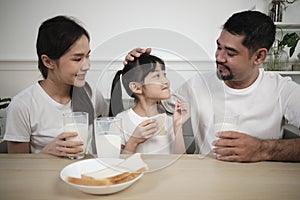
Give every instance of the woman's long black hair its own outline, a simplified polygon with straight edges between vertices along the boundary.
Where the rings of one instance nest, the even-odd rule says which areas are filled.
[[[90,40],[90,37],[87,31],[84,27],[80,25],[80,22],[76,19],[71,17],[65,16],[57,16],[43,22],[39,28],[38,33],[36,45],[37,52],[38,58],[38,67],[44,79],[46,79],[48,75],[48,68],[44,64],[41,58],[43,54],[47,55],[50,59],[57,60],[66,53],[69,49],[80,37],[84,35]]]

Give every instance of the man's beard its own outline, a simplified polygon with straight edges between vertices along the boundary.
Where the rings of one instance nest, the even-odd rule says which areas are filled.
[[[221,65],[226,68],[229,72],[229,75],[222,75],[220,71],[218,69],[216,73],[217,73],[217,77],[221,80],[225,81],[226,80],[231,80],[235,77],[234,76],[232,73],[230,68],[226,65],[222,63],[218,62],[216,62],[217,66],[220,65]]]

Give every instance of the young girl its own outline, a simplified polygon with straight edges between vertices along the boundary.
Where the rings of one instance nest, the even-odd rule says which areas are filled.
[[[38,57],[38,67],[44,78],[26,89],[14,97],[8,109],[6,131],[4,139],[8,141],[8,153],[45,153],[60,156],[76,157],[83,149],[79,147],[83,143],[76,141],[67,141],[66,138],[73,137],[78,134],[74,132],[63,132],[63,128],[62,117],[63,113],[74,111],[84,111],[89,113],[89,120],[91,127],[95,117],[101,115],[105,115],[108,107],[101,93],[97,92],[97,102],[93,105],[90,98],[95,98],[89,86],[85,80],[86,74],[90,67],[90,59],[89,61],[90,48],[89,44],[90,38],[88,32],[73,19],[65,16],[57,16],[42,23],[39,29],[37,41],[36,45]],[[94,107],[95,105],[98,113],[94,113]]]
[[[128,62],[123,69],[117,72],[114,78],[112,85],[110,105],[110,115],[122,118],[124,131],[123,152],[136,153],[134,152],[145,153],[162,153],[166,154],[175,153],[184,153],[185,149],[182,132],[182,118],[186,118],[188,113],[186,109],[182,109],[181,103],[177,102],[175,109],[175,114],[172,116],[166,115],[160,107],[160,101],[170,97],[170,83],[166,76],[164,62],[159,58],[155,56],[147,54],[142,54],[140,57]],[[136,104],[133,108],[123,111],[122,95],[120,79],[121,74],[122,76],[122,82],[127,94],[135,99]]]

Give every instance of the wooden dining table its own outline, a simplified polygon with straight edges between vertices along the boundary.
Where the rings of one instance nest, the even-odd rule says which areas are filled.
[[[144,174],[144,176],[128,188],[117,193],[106,195],[94,195],[81,192],[63,181],[60,177],[60,173],[63,168],[71,163],[81,161],[41,154],[0,154],[0,199],[6,200],[19,199],[23,200],[28,199],[49,199],[53,200],[62,199],[66,200],[71,199],[102,199],[139,200],[143,199],[152,200],[163,199],[168,200],[172,200],[176,199],[185,200],[195,199],[200,200],[228,199],[232,200],[249,199],[258,199],[287,200],[291,199],[300,200],[300,163],[281,162],[236,163],[219,161],[212,155],[202,156],[204,155],[143,155],[144,162],[149,163],[150,171]],[[88,155],[83,159],[93,159],[93,155]]]

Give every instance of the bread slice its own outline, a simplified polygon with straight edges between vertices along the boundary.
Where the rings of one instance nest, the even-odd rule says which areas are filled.
[[[97,179],[93,180],[88,180],[80,178],[72,177],[68,176],[67,179],[68,182],[79,185],[92,186],[102,186],[111,185],[111,183],[108,179],[96,180]]]
[[[150,117],[151,119],[155,119],[157,121],[158,125],[158,131],[153,135],[167,135],[166,124],[166,114],[164,113],[160,113],[162,114],[158,114]]]
[[[82,185],[93,186],[101,186],[117,184],[129,181],[135,178],[141,174],[142,173],[148,170],[148,166],[147,165],[142,159],[140,154],[136,153],[126,159],[117,165],[113,165],[103,169],[89,173],[81,174],[81,178],[69,177],[68,176],[67,181],[73,183]]]

